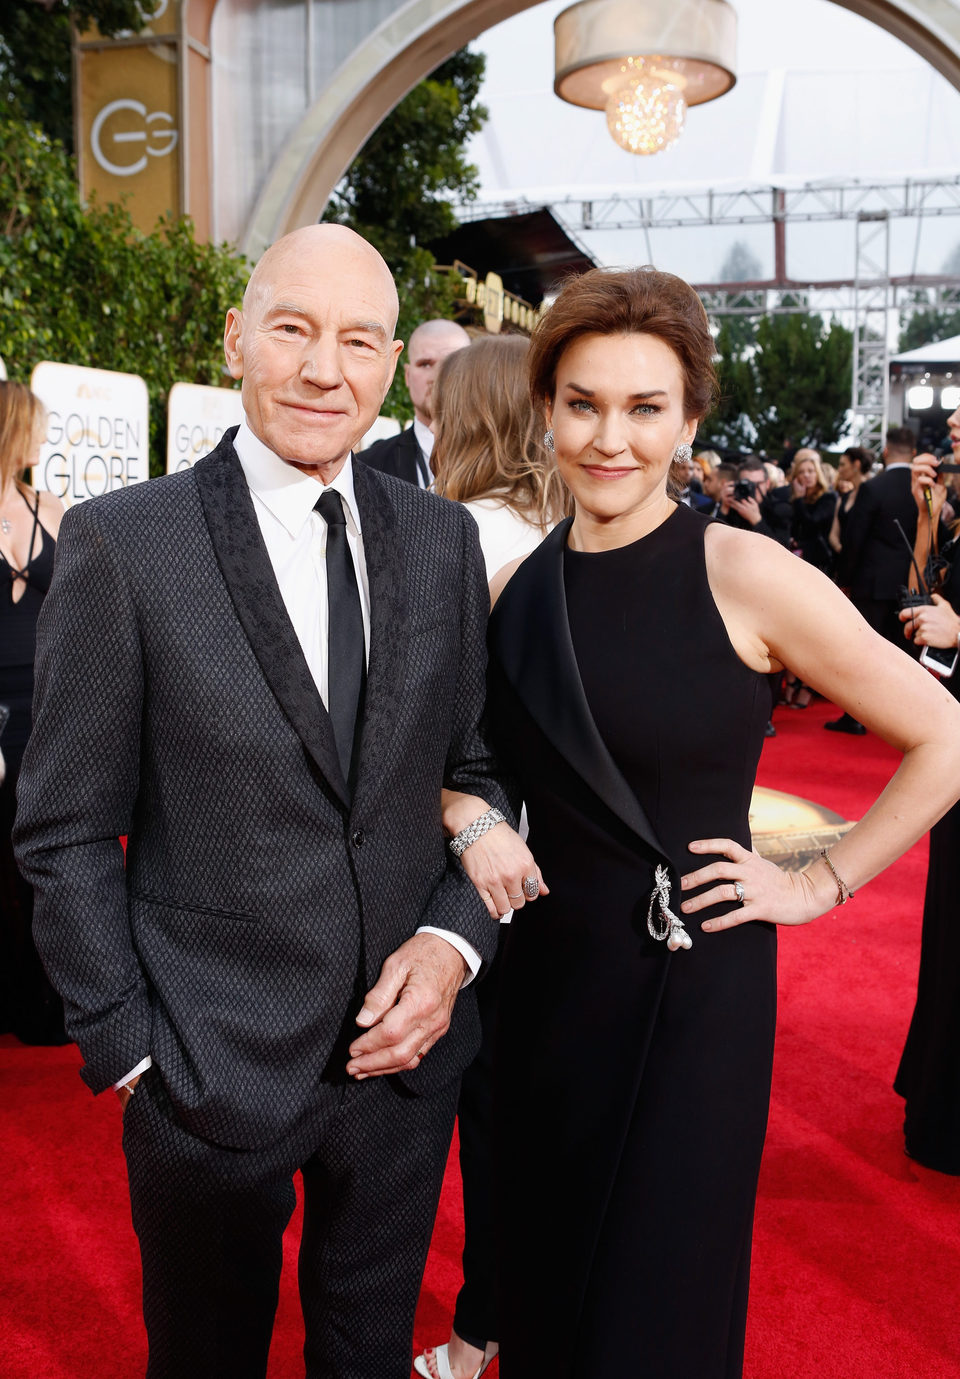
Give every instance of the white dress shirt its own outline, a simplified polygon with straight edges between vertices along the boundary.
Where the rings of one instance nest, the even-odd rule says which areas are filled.
[[[432,486],[435,477],[430,463],[435,439],[433,432],[427,425],[415,417],[413,423],[413,431],[423,459],[426,472],[426,483],[422,473],[418,472],[418,480],[419,486],[428,488]]]
[[[286,609],[324,706],[328,701],[328,637],[326,557],[327,522],[313,509],[326,486],[281,459],[255,436],[244,420],[233,442],[252,497],[255,513]],[[328,487],[339,493],[344,508],[348,544],[354,564],[360,592],[366,657],[369,662],[370,626],[370,599],[359,511],[356,502],[351,455]],[[421,926],[416,932],[438,934],[460,953],[469,967],[463,985],[468,985],[482,966],[479,953],[460,935],[430,926]],[[149,1055],[114,1086],[121,1087],[152,1065]]]

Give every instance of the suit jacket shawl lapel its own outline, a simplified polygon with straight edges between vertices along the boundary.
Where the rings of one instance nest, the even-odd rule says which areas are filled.
[[[227,433],[214,452],[200,460],[193,470],[216,558],[241,624],[264,675],[289,722],[343,806],[350,808],[350,794],[340,769],[332,727],[284,605],[262,536],[245,477],[232,443],[233,431]]]
[[[669,861],[649,819],[604,742],[589,709],[570,632],[563,579],[563,552],[572,519],[560,523],[513,575],[491,615],[490,646],[510,684],[551,742],[606,806],[665,862]]]
[[[384,761],[402,699],[407,647],[407,591],[396,514],[387,490],[388,486],[377,471],[361,464],[354,464],[354,487],[361,523],[364,558],[370,598],[370,647],[356,789],[358,803],[376,787],[379,764]]]

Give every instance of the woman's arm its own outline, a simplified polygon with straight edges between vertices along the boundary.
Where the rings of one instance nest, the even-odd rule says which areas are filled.
[[[938,481],[938,460],[931,455],[926,454],[917,457],[911,466],[911,491],[918,508],[918,520],[914,551],[915,566],[911,565],[908,580],[909,589],[914,592],[918,591],[917,568],[923,575],[931,552],[933,535],[939,523],[946,496],[945,486]]]
[[[521,909],[528,899],[537,898],[524,896],[524,878],[535,877],[539,883],[538,894],[549,894],[549,889],[526,843],[505,821],[495,825],[465,849],[459,859],[493,919],[499,919],[511,910]],[[442,822],[446,833],[453,838],[488,811],[488,803],[479,797],[444,788],[441,793]]]
[[[960,796],[960,704],[907,654],[874,633],[828,578],[768,543],[754,542],[734,529],[713,526],[706,532],[708,578],[735,650],[750,668],[767,673],[788,663],[798,676],[904,754],[898,770],[864,817],[831,849],[831,861],[848,888],[855,892],[916,842]],[[723,883],[682,906],[687,914],[736,897],[733,882],[741,881],[746,900],[739,909],[705,926],[713,931],[758,918],[786,924],[805,923],[837,904],[837,882],[821,858],[800,873],[787,873],[727,839],[692,840],[691,852],[721,852],[727,859],[684,877],[686,890],[714,881]]]

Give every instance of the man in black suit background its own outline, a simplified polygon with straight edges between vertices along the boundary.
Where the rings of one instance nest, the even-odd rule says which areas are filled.
[[[849,591],[852,602],[871,627],[903,650],[909,651],[898,616],[901,590],[907,585],[912,549],[916,537],[917,511],[911,492],[911,463],[916,453],[915,437],[908,426],[889,429],[883,454],[884,471],[863,483],[846,522],[839,562],[838,583]],[[838,719],[824,723],[828,730],[864,736],[866,729],[846,712]]]
[[[458,323],[444,319],[435,319],[423,323],[414,330],[408,344],[408,357],[404,367],[404,377],[414,408],[414,423],[397,435],[375,442],[360,454],[363,462],[380,471],[429,489],[434,477],[430,465],[433,443],[432,392],[437,373],[444,357],[470,344],[470,336]]]
[[[226,361],[243,384],[244,423],[190,471],[138,485],[72,509],[64,519],[54,578],[40,624],[34,731],[24,760],[16,838],[20,863],[36,890],[36,937],[95,1093],[113,1087],[121,1098],[133,1220],[140,1241],[150,1379],[263,1379],[276,1304],[283,1232],[294,1206],[293,1173],[302,1170],[305,1206],[300,1269],[308,1379],[405,1379],[410,1370],[413,1315],[452,1128],[460,1074],[480,1043],[471,976],[496,951],[497,929],[445,840],[439,817],[443,784],[506,806],[481,730],[488,594],[474,521],[460,507],[353,463],[350,452],[378,412],[399,356],[396,291],[383,259],[345,226],[312,225],[280,240],[263,256],[225,330]]]

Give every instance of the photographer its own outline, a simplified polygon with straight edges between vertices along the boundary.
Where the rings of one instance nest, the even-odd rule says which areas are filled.
[[[756,531],[774,539],[775,534],[765,509],[769,486],[769,481],[763,461],[757,456],[749,456],[737,466],[736,477],[729,495],[726,513],[716,514],[729,525],[743,529]]]
[[[925,897],[917,1000],[894,1088],[906,1100],[904,1130],[907,1155],[930,1168],[960,1176],[960,931],[956,923],[956,860],[960,852],[960,805],[955,805],[931,831],[928,874]],[[960,670],[955,662],[960,633],[960,562],[958,526],[937,554],[938,529],[947,496],[942,463],[931,455],[922,455],[911,466],[911,490],[918,512],[915,558],[928,590],[934,590],[931,604],[901,610],[899,617],[906,635],[919,647],[940,650],[942,683],[955,698],[960,698]],[[960,408],[949,419],[954,460],[960,463]],[[912,587],[920,583],[914,573]]]

